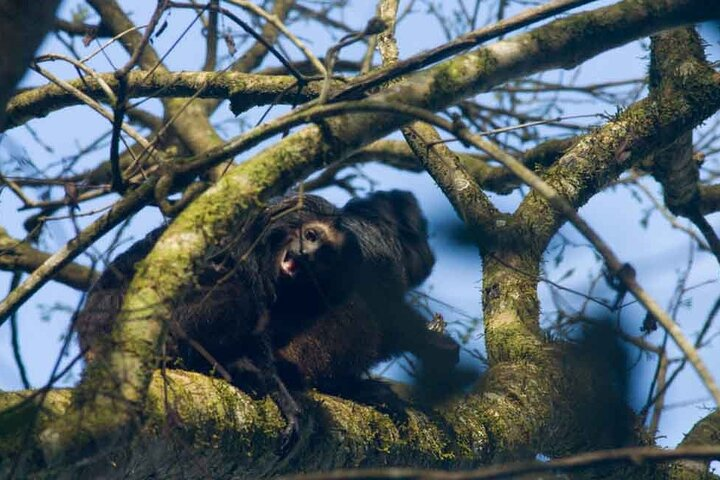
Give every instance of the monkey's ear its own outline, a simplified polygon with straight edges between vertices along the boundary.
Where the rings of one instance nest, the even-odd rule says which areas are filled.
[[[377,192],[363,199],[353,199],[345,206],[344,211],[383,224],[383,227],[392,229],[392,233],[397,237],[404,253],[402,261],[409,289],[422,283],[429,276],[435,260],[427,240],[427,222],[421,211],[416,199],[412,193],[405,191],[394,190],[385,192]]]

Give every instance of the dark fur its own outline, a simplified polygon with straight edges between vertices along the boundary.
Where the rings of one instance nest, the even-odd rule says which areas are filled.
[[[243,386],[250,373],[260,373],[259,385],[267,385],[262,376],[273,374],[276,359],[281,379],[297,389],[313,386],[336,392],[338,385],[352,383],[379,362],[407,350],[439,369],[450,369],[457,361],[458,345],[448,337],[427,329],[426,320],[405,301],[405,293],[426,279],[435,261],[427,241],[427,225],[414,197],[405,191],[377,192],[365,199],[351,200],[342,210],[314,195],[284,197],[249,219],[239,235],[234,235],[212,250],[203,262],[197,285],[189,290],[173,312],[167,353],[180,359],[182,367],[203,372],[213,369],[207,358],[198,351],[195,341],[232,375],[234,383]],[[110,265],[91,292],[76,325],[81,347],[100,358],[136,263],[147,255],[162,231],[155,231],[123,253]],[[291,244],[302,250],[297,234],[310,222],[319,222],[342,241],[325,241],[307,258],[301,258],[300,274],[291,278],[279,272],[278,259]],[[284,389],[283,381],[270,387]]]
[[[273,203],[246,222],[241,234],[214,248],[203,261],[197,284],[177,304],[169,330],[177,337],[187,336],[200,344],[222,365],[232,362],[251,337],[263,330],[261,323],[274,307],[282,310],[292,306],[307,305],[295,318],[293,323],[278,326],[287,336],[304,327],[318,312],[319,305],[341,301],[351,289],[351,278],[339,283],[323,264],[318,271],[306,272],[292,280],[281,277],[274,260],[290,231],[309,221],[337,222],[340,211],[321,197],[303,196],[303,208],[297,208],[298,197],[287,197]],[[88,350],[90,358],[102,351],[103,344],[108,341],[111,329],[135,269],[135,264],[149,253],[162,232],[162,228],[154,231],[118,257],[106,270],[89,294],[85,307],[78,316],[75,326],[82,350]],[[168,351],[181,357],[186,368],[203,371],[211,369],[206,359],[198,357],[197,352],[180,338],[177,344],[170,342]],[[327,258],[337,268],[347,269],[357,261],[357,248],[349,242]]]
[[[376,193],[367,198],[351,200],[342,210],[342,228],[355,234],[358,241],[362,263],[358,266],[356,287],[345,301],[331,306],[315,319],[312,325],[291,338],[287,343],[278,342],[276,354],[281,375],[296,388],[314,386],[329,391],[340,391],[353,387],[364,373],[380,362],[407,351],[419,357],[428,370],[448,372],[457,362],[459,350],[458,344],[445,335],[428,330],[426,319],[406,302],[405,295],[409,289],[422,283],[432,271],[434,258],[427,241],[427,224],[412,193],[398,191]]]

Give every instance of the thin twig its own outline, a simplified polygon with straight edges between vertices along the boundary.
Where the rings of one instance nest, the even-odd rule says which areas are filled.
[[[334,45],[327,50],[325,57],[325,74],[322,88],[316,103],[323,104],[328,100],[334,67],[338,54],[342,49],[355,43],[365,38],[382,32],[387,26],[381,19],[374,17],[368,23],[363,31],[351,33],[343,37]]]
[[[24,388],[28,389],[32,387],[29,381],[24,363],[22,359],[17,321],[17,311],[12,314],[10,319],[11,337],[11,343],[15,362],[19,372],[20,378]],[[12,276],[9,289],[10,293],[19,285],[22,278],[22,272],[15,271]]]
[[[35,63],[41,63],[49,61],[54,61],[58,60],[67,62],[86,73],[99,83],[98,84],[105,94],[110,104],[115,104],[116,102],[115,94],[107,83],[97,71],[89,67],[82,62],[68,56],[60,54],[49,53],[40,56],[35,59]]]
[[[258,42],[264,45],[301,84],[305,84],[308,79],[291,64],[274,46],[270,44],[250,26],[236,15],[227,9],[222,7],[218,7],[217,11],[225,16],[241,27],[247,33],[251,36]],[[197,7],[191,3],[177,2],[170,2],[171,8],[190,9],[194,9]],[[208,9],[212,10],[215,7],[212,5],[208,5]]]
[[[0,302],[0,326],[32,295],[55,275],[61,269],[69,263],[97,239],[123,220],[141,208],[150,199],[157,180],[152,178],[135,190],[130,192],[113,206],[110,211],[95,221],[51,256],[22,283]]]
[[[517,15],[469,33],[443,45],[398,62],[391,66],[374,71],[358,80],[336,94],[335,100],[355,97],[360,92],[365,91],[410,72],[418,70],[476,46],[491,39],[511,32],[585,4],[591,3],[596,0],[554,0],[540,6],[523,11]]]
[[[282,33],[304,54],[308,61],[312,64],[319,74],[324,76],[326,72],[325,68],[322,63],[305,45],[301,40],[290,31],[276,15],[269,13],[254,3],[246,0],[226,0],[230,3],[235,5],[263,18],[278,29]]]
[[[14,181],[4,176],[0,172],[0,185],[7,185],[14,194],[23,202],[24,206],[28,208],[32,208],[36,206],[37,202],[28,197],[19,185]]]
[[[96,101],[84,93],[67,82],[57,77],[53,74],[38,65],[30,65],[32,69],[52,82],[73,95],[87,105],[111,122],[113,121],[113,115],[105,109]],[[148,148],[150,144],[143,136],[132,127],[123,122],[122,128],[131,138],[144,147]]]
[[[81,64],[82,63],[86,63],[100,53],[104,52],[104,50],[114,43],[119,40],[126,35],[130,33],[147,27],[149,25],[141,25],[139,26],[134,26],[116,35],[112,38],[103,44],[96,50],[87,56],[79,60]]]
[[[151,36],[154,32],[157,25],[162,15],[169,7],[169,0],[157,0],[157,5],[149,22],[146,27],[144,35],[132,53],[130,58],[123,67],[116,70],[115,75],[118,79],[126,77],[130,70],[136,65],[149,41]]]
[[[652,193],[649,188],[648,188],[638,180],[633,184],[643,192],[653,205],[670,224],[671,227],[682,231],[689,235],[692,239],[696,241],[700,248],[704,250],[709,250],[708,244],[694,230],[683,225],[679,222],[677,217],[672,214]]]
[[[664,394],[687,364],[687,358],[683,357],[680,362],[680,363],[670,375],[662,388],[658,388],[653,398],[647,402],[645,407],[640,412],[641,415],[645,414],[652,404],[653,405],[659,396]],[[705,337],[716,316],[720,310],[720,298],[719,296],[709,313],[694,344],[695,348],[701,348]]]

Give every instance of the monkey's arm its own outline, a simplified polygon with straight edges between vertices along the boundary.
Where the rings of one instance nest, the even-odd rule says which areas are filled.
[[[420,360],[424,371],[439,375],[451,372],[459,360],[460,345],[447,334],[434,331],[429,329],[427,319],[404,300],[387,304],[383,308],[383,318],[381,324],[384,328],[384,350],[387,355],[393,355],[405,351],[412,353]]]

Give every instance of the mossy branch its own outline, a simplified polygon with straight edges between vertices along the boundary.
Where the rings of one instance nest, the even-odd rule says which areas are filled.
[[[524,362],[507,363],[490,370],[477,392],[455,398],[432,410],[407,409],[391,415],[349,400],[309,391],[301,400],[310,421],[289,459],[281,459],[278,452],[284,421],[275,404],[268,399],[254,400],[225,382],[196,373],[176,370],[154,371],[145,398],[139,406],[144,421],[133,437],[125,436],[113,429],[102,431],[102,438],[113,443],[99,455],[88,455],[80,463],[47,465],[42,460],[48,444],[51,427],[61,422],[81,436],[99,434],[88,429],[91,418],[77,416],[72,405],[76,394],[66,389],[49,390],[41,403],[37,392],[27,391],[0,394],[0,460],[0,474],[15,465],[24,474],[40,471],[51,476],[96,476],[119,475],[125,478],[145,478],[150,475],[165,477],[201,478],[225,476],[256,478],[292,472],[322,470],[351,466],[385,466],[389,465],[443,468],[465,468],[487,464],[496,454],[509,453],[529,443],[545,452],[568,452],[586,444],[601,445],[594,436],[608,427],[604,424],[597,426],[597,431],[572,429],[578,411],[576,399],[606,401],[606,392],[598,389],[597,376],[575,365],[572,373],[548,350],[546,370]],[[523,435],[508,435],[515,421],[530,421],[552,404],[559,421],[547,433],[532,440]],[[534,401],[548,395],[538,395],[539,390],[550,394],[554,400],[549,404]],[[509,384],[526,385],[523,390],[506,388]],[[571,384],[557,380],[573,377]]]
[[[131,98],[146,97],[167,98],[190,97],[196,94],[201,98],[231,99],[235,109],[239,112],[257,105],[264,105],[276,102],[282,104],[296,104],[303,103],[318,96],[321,81],[313,81],[299,88],[294,77],[283,75],[273,76],[232,72],[155,72],[133,71],[128,74],[128,93]],[[79,104],[79,100],[62,88],[51,84],[26,90],[11,98],[6,109],[8,129],[21,125],[33,118],[43,117],[57,110]],[[92,78],[69,80],[70,85],[97,100],[106,101],[107,99],[99,83]],[[117,80],[112,73],[97,74],[104,81],[116,92],[118,87]]]

